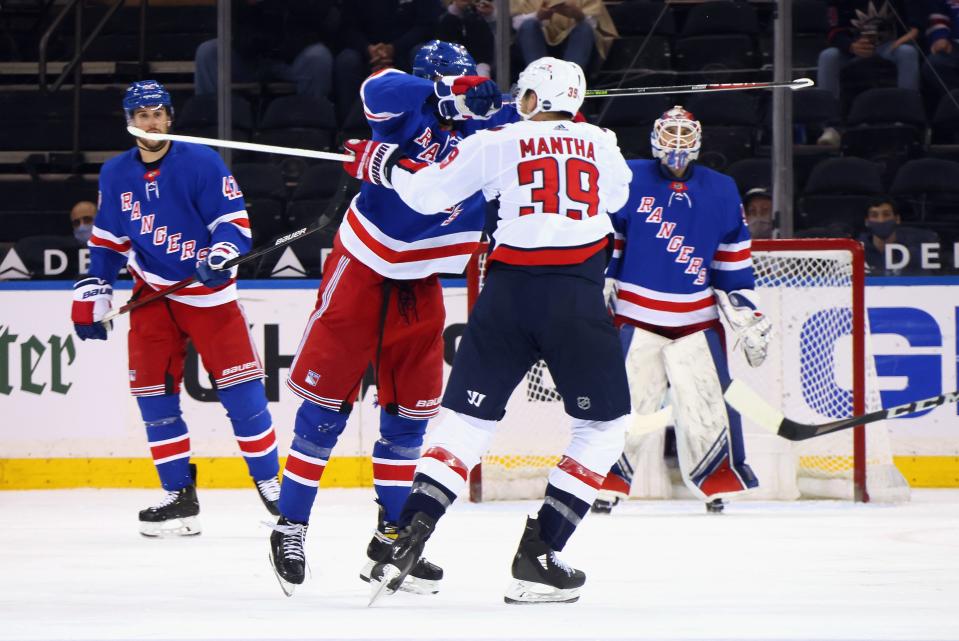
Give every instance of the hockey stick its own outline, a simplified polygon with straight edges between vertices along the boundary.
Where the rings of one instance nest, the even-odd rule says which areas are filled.
[[[741,414],[774,434],[791,441],[800,441],[851,428],[891,418],[905,416],[949,403],[959,402],[959,390],[946,394],[823,424],[805,424],[790,420],[742,381],[732,380],[724,394],[725,400]]]
[[[587,90],[585,94],[586,98],[629,96],[711,92],[764,89],[787,88],[793,90],[797,90],[814,86],[814,81],[809,78],[800,78],[791,81],[775,82],[730,83],[665,86],[604,89]]]
[[[224,264],[223,269],[228,269],[254,260],[292,243],[326,227],[332,219],[324,214],[312,224],[278,238],[270,245],[261,247],[243,255],[235,257]],[[181,290],[187,287],[196,281],[196,277],[192,276],[160,290],[156,290],[145,296],[129,302],[119,308],[108,311],[99,322],[106,323],[120,315],[131,311]]]
[[[134,126],[127,126],[127,132],[136,137],[156,141],[176,141],[242,150],[304,157],[345,162],[353,160],[354,156],[350,154],[344,154],[305,149],[243,142],[173,134],[166,134],[147,132]]]

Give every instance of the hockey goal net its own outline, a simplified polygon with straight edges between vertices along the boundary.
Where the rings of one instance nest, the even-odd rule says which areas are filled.
[[[862,247],[848,239],[754,240],[753,255],[756,283],[764,310],[775,326],[768,359],[759,367],[750,369],[728,330],[731,377],[745,381],[795,421],[822,422],[880,408],[875,369],[869,348],[868,322],[864,302],[864,265]],[[908,500],[909,487],[894,466],[886,427],[880,423],[794,444],[769,434],[744,420],[748,460],[760,478],[759,498],[829,498],[888,501]],[[547,476],[569,441],[569,420],[544,362],[534,365],[512,395],[490,450],[470,478],[472,500],[537,498],[543,495]],[[472,260],[467,273],[469,308],[482,288],[485,264],[485,248]],[[670,490],[643,486],[650,470],[638,468],[632,494],[650,498],[671,498]],[[657,462],[646,457],[640,467],[655,467]]]

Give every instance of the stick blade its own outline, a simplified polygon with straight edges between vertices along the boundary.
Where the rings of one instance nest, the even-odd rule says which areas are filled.
[[[791,85],[789,89],[796,90],[802,89],[814,86],[815,82],[810,78],[803,77],[793,80]]]
[[[778,435],[785,416],[747,385],[739,380],[733,380],[727,388],[724,394],[724,398],[729,405],[743,416],[748,418],[767,431]]]

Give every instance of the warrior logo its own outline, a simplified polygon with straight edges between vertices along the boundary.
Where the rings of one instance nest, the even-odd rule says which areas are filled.
[[[480,407],[481,404],[485,398],[486,395],[472,390],[467,390],[468,403],[476,407]]]

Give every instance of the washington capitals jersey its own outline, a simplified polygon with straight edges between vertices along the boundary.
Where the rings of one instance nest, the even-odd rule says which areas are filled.
[[[580,264],[607,247],[608,237],[613,230],[607,212],[619,209],[627,201],[630,171],[617,145],[615,134],[587,123],[564,120],[532,121],[528,120],[481,132],[464,140],[440,163],[419,170],[397,164],[390,177],[396,192],[419,213],[428,214],[481,188],[487,199],[499,199],[499,221],[493,234],[496,244],[488,260],[523,266]]]
[[[658,326],[681,327],[718,319],[712,288],[728,291],[754,288],[750,238],[736,184],[731,178],[701,165],[692,165],[684,180],[677,180],[663,168],[658,160],[627,161],[633,173],[629,198],[625,206],[612,216],[615,233],[614,253],[606,275],[619,281],[615,310],[616,316]]]
[[[464,270],[469,257],[478,247],[485,221],[485,203],[481,195],[472,192],[446,209],[440,218],[422,216],[409,208],[393,190],[365,182],[351,204],[339,231],[340,241],[352,255],[381,275],[398,279],[415,279],[438,273],[459,273]],[[369,77],[361,86],[360,93],[365,115],[372,129],[374,140],[397,144],[402,154],[415,161],[430,164],[444,160],[463,138],[479,130],[520,119],[512,105],[506,105],[489,119],[457,122],[455,130],[442,127],[431,99],[434,94],[434,82],[393,69],[385,69]]]
[[[113,282],[124,262],[133,275],[156,290],[194,275],[198,261],[204,260],[211,245],[217,242],[232,242],[242,254],[250,250],[251,232],[243,197],[238,185],[217,153],[205,146],[175,142],[155,169],[147,170],[136,147],[108,161],[101,170],[98,211],[89,245],[91,249],[90,275]],[[209,307],[237,299],[235,281],[213,290],[196,282],[168,298],[193,306]]]

